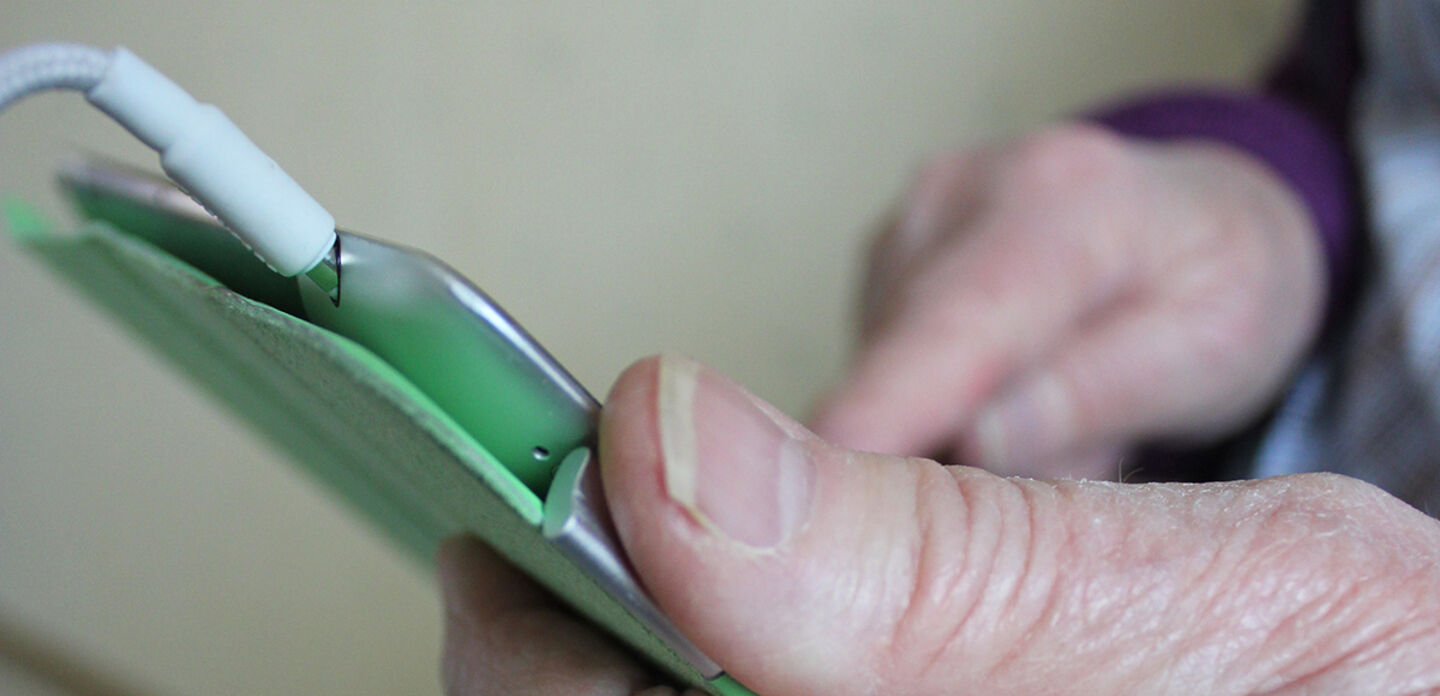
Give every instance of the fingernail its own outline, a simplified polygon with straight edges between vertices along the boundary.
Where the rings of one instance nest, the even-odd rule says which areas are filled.
[[[982,411],[975,421],[973,441],[978,453],[978,466],[1001,473],[1014,473],[1022,467],[1047,454],[1051,443],[1056,441],[1063,426],[1054,416],[1063,406],[1063,387],[1052,377],[1043,375],[1026,380]]]
[[[802,428],[716,373],[687,358],[664,356],[660,362],[658,405],[665,486],[668,496],[705,529],[757,550],[774,549],[799,528],[810,502],[811,466]]]

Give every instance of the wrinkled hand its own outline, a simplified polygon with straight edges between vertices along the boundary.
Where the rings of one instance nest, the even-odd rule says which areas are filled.
[[[640,362],[617,380],[602,416],[599,448],[604,487],[623,545],[656,602],[700,648],[762,696],[829,694],[1384,694],[1440,692],[1440,524],[1371,486],[1333,475],[1308,475],[1232,484],[1124,484],[1001,478],[981,470],[852,451],[827,443],[719,376],[691,361],[667,357]],[[456,540],[443,549],[440,560],[448,620],[444,674],[451,694],[664,694],[675,692],[474,541]]]
[[[873,246],[863,312],[861,346],[849,377],[823,404],[813,426],[826,439],[864,451],[930,455],[1013,475],[1114,477],[1114,455],[1145,438],[1213,438],[1247,422],[1272,398],[1317,330],[1324,299],[1322,253],[1311,219],[1287,185],[1248,155],[1216,143],[1142,144],[1093,127],[1072,125],[1050,129],[1007,144],[944,157],[924,171],[899,214]]]

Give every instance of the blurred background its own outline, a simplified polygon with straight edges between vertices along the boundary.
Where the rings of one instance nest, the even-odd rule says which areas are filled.
[[[8,0],[0,15],[0,49],[48,38],[127,46],[202,99],[217,104],[350,229],[423,248],[446,260],[500,301],[598,396],[631,360],[663,349],[688,353],[716,366],[796,417],[840,374],[850,342],[850,316],[864,240],[926,154],[1013,134],[1132,90],[1181,82],[1252,83],[1288,32],[1295,11],[1290,0],[1240,0],[873,3],[549,3],[69,2]],[[430,572],[390,547],[242,424],[230,418],[7,240],[0,239],[0,692],[8,694],[373,694],[437,692],[440,616]],[[155,169],[154,156],[74,95],[46,95],[0,115],[0,192],[31,201],[56,220],[72,220],[53,188],[54,167],[69,151],[91,151]]]

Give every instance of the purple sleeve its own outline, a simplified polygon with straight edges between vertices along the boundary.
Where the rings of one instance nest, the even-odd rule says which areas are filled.
[[[1164,140],[1201,138],[1215,140],[1240,148],[1263,162],[1292,187],[1306,205],[1317,228],[1326,257],[1331,298],[1337,297],[1349,274],[1355,218],[1349,163],[1340,136],[1303,110],[1278,97],[1207,90],[1166,92],[1119,104],[1090,117],[1119,133],[1145,139]]]
[[[1359,272],[1357,256],[1363,251],[1351,153],[1348,147],[1350,102],[1361,67],[1358,0],[1311,0],[1301,16],[1295,34],[1266,81],[1263,94],[1201,90],[1169,91],[1114,105],[1091,116],[1094,120],[1124,134],[1149,139],[1211,138],[1241,148],[1266,163],[1299,194],[1314,220],[1328,262],[1330,315],[1332,322],[1352,291],[1351,276]]]

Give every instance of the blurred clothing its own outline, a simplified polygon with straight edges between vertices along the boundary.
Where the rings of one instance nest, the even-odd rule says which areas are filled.
[[[1308,370],[1276,420],[1273,432],[1259,451],[1260,473],[1314,470],[1336,471],[1374,482],[1429,513],[1440,513],[1440,6],[1421,0],[1393,0],[1363,5],[1360,25],[1366,68],[1356,89],[1353,104],[1353,144],[1368,212],[1366,230],[1372,253],[1363,272],[1353,316],[1333,355]]]

